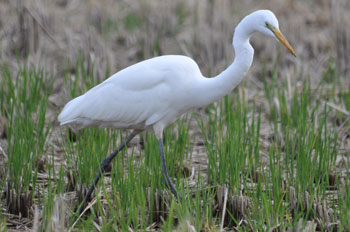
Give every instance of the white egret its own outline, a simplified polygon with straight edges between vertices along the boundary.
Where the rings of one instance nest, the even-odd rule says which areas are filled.
[[[132,129],[132,132],[116,151],[109,155],[102,163],[98,174],[90,188],[81,209],[85,206],[94,188],[105,169],[118,152],[126,146],[134,136],[143,131],[150,131],[154,133],[158,141],[164,177],[173,194],[178,196],[175,186],[168,175],[164,155],[162,136],[163,130],[180,116],[190,110],[208,105],[220,99],[231,92],[242,80],[252,64],[254,51],[249,41],[251,36],[255,32],[260,32],[271,37],[277,38],[295,57],[294,50],[279,30],[278,20],[270,10],[259,10],[244,17],[235,29],[233,40],[235,55],[234,62],[222,73],[212,78],[207,78],[203,76],[197,64],[189,57],[177,55],[160,56],[137,63],[118,72],[84,94],[68,102],[58,117],[59,122],[63,125],[70,124],[77,124],[80,128],[93,127],[124,129]]]

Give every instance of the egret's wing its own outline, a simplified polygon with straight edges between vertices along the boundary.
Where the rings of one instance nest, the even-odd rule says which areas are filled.
[[[108,126],[117,125],[121,128],[127,128],[130,126],[145,123],[147,119],[160,117],[166,113],[166,108],[164,102],[166,99],[167,85],[164,84],[164,76],[166,72],[139,65],[139,67],[132,66],[116,74],[99,85],[93,88],[83,95],[74,99],[67,104],[58,118],[62,125],[72,123],[81,124],[82,127],[89,126],[94,126],[104,124]]]
[[[72,123],[80,124],[81,127],[94,126],[121,128],[134,128],[142,125],[147,126],[155,123],[166,115],[169,117],[169,122],[190,108],[190,96],[192,85],[190,80],[200,75],[199,68],[192,59],[182,56],[161,56],[138,63],[127,68],[117,73],[99,85],[93,88],[83,95],[71,101],[67,104],[58,118],[62,125]]]

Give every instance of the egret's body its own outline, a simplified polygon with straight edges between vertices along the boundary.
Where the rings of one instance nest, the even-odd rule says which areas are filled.
[[[172,122],[180,115],[201,103],[202,99],[196,93],[192,87],[199,86],[203,78],[197,64],[190,58],[183,56],[168,55],[170,56],[162,56],[143,61],[133,65],[115,74],[83,95],[69,102],[59,117],[61,124],[74,123],[82,127],[89,127],[93,126],[123,129],[152,130],[155,125],[162,126],[166,126]]]
[[[168,177],[164,159],[164,152],[161,139],[164,128],[173,122],[184,113],[192,109],[205,106],[223,97],[229,93],[240,83],[252,64],[254,51],[249,42],[251,35],[256,31],[278,39],[295,55],[294,51],[278,29],[278,21],[272,12],[267,10],[259,10],[245,17],[236,28],[233,39],[233,44],[235,52],[235,60],[225,71],[213,78],[207,78],[202,75],[198,66],[191,58],[184,56],[172,55],[156,57],[133,65],[120,71],[87,92],[69,102],[58,117],[61,125],[70,124],[77,124],[80,128],[91,127],[110,127],[118,129],[133,129],[133,132],[117,151],[108,157],[101,166],[101,171],[92,186],[87,196],[91,193],[106,165],[111,161],[118,151],[124,147],[137,133],[146,130],[154,132],[158,140],[162,161],[164,176],[173,193],[177,195],[174,185]]]
[[[232,78],[230,70],[234,68],[230,66],[226,71],[228,75],[224,72],[216,78],[209,78],[203,77],[197,64],[189,57],[178,55],[168,55],[157,57],[143,61],[128,67],[115,74],[83,95],[76,98],[69,102],[59,116],[61,125],[70,124],[75,124],[82,128],[89,127],[109,127],[121,129],[153,130],[158,127],[165,127],[170,124],[180,116],[191,109],[201,107],[209,104],[223,97],[233,90],[235,86],[239,84],[244,75],[239,78]],[[251,64],[242,67],[242,71],[246,72]]]

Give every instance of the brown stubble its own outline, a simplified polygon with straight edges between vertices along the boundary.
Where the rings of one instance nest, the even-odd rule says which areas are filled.
[[[231,63],[234,56],[231,43],[233,30],[235,26],[243,16],[257,9],[266,8],[273,10],[279,19],[281,29],[298,54],[297,59],[292,56],[279,44],[260,35],[251,39],[255,50],[255,61],[246,80],[244,88],[240,87],[237,92],[245,97],[245,101],[249,104],[255,103],[264,106],[268,105],[264,97],[261,63],[265,65],[267,70],[271,70],[277,61],[278,75],[281,79],[288,78],[289,83],[288,96],[292,96],[296,86],[300,86],[307,72],[310,76],[311,85],[315,88],[321,83],[322,76],[327,70],[330,60],[335,58],[344,86],[349,86],[350,36],[348,30],[350,26],[350,1],[345,0],[333,1],[299,1],[265,0],[257,2],[252,0],[244,1],[197,1],[175,0],[154,1],[150,0],[140,1],[114,1],[110,0],[94,1],[77,0],[69,1],[42,1],[0,1],[0,61],[8,63],[11,70],[18,70],[22,64],[44,65],[47,72],[52,73],[55,79],[54,92],[49,98],[52,105],[48,110],[48,123],[52,123],[57,131],[61,130],[55,120],[57,113],[70,96],[63,83],[64,73],[69,71],[73,78],[75,74],[75,65],[82,56],[86,66],[95,68],[88,69],[100,80],[105,79],[106,67],[109,66],[111,74],[143,59],[165,54],[184,54],[190,56],[196,60],[205,76],[215,76]],[[193,151],[192,163],[197,173],[200,166],[202,176],[206,178],[206,153],[200,135],[200,131],[195,122],[191,122],[191,135],[196,135],[197,141],[192,141]],[[270,139],[273,134],[266,116],[269,112],[262,112],[261,151],[267,153],[271,145]],[[338,146],[343,148],[344,154],[350,150],[349,134],[345,124],[340,123],[337,128],[342,132],[338,140]],[[125,18],[133,14],[137,16],[143,25],[132,29],[125,27]],[[54,133],[49,142],[58,147],[61,133]],[[61,160],[63,151],[58,148],[54,152]],[[176,15],[181,9],[185,15],[183,21]],[[332,83],[330,79],[324,86],[325,89],[332,89]],[[106,24],[115,22],[117,26],[106,29]],[[207,113],[203,111],[195,112],[205,119]],[[2,149],[3,153],[0,157],[6,156],[6,149]],[[326,100],[329,96],[319,96],[320,99]],[[21,54],[18,61],[17,52]]]

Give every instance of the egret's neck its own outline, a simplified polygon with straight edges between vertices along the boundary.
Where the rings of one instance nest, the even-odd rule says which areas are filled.
[[[246,31],[240,31],[240,25],[236,28],[233,40],[233,44],[235,52],[235,58],[232,64],[225,70],[217,76],[213,78],[214,86],[220,90],[218,91],[224,93],[224,96],[231,92],[242,80],[245,76],[251,66],[253,59],[254,54],[254,50],[249,42],[250,34],[243,33]]]
[[[228,68],[218,75],[212,78],[206,78],[206,81],[203,82],[203,90],[206,97],[202,100],[206,101],[205,104],[200,104],[203,105],[210,104],[216,101],[230,93],[242,80],[248,71],[251,65],[253,60],[254,50],[249,42],[250,37],[253,32],[246,29],[245,24],[248,24],[244,20],[236,27],[233,39],[233,45],[235,52],[235,57],[234,61]]]

